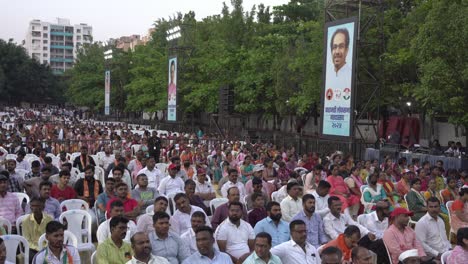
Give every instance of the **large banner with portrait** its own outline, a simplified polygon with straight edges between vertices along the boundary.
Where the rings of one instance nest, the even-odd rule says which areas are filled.
[[[357,18],[349,18],[341,20],[333,21],[325,24],[324,69],[324,79],[321,100],[322,106],[321,117],[321,127],[320,131],[322,137],[337,138],[345,138],[353,136],[353,124],[354,100],[353,96],[355,88],[354,85],[355,62],[356,54]]]
[[[168,102],[167,117],[167,121],[177,121],[177,57],[173,57],[169,59],[168,68]]]

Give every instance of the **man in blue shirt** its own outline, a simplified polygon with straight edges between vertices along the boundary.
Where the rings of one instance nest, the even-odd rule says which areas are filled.
[[[302,197],[303,210],[296,214],[291,220],[301,220],[306,223],[307,235],[307,241],[311,244],[316,248],[323,244],[327,243],[327,238],[324,231],[324,225],[322,219],[319,214],[315,213],[315,197],[311,194],[307,194]]]
[[[290,238],[290,234],[289,225],[285,221],[281,220],[282,217],[280,203],[272,201],[267,204],[266,208],[268,216],[264,219],[258,222],[257,223],[254,228],[254,231],[256,235],[262,232],[265,232],[271,235],[272,239],[272,247],[273,247],[289,240]]]
[[[198,251],[194,253],[183,261],[182,264],[231,264],[233,263],[230,256],[227,254],[218,250],[213,247],[215,240],[213,234],[213,229],[207,226],[202,226],[196,229],[196,243]]]

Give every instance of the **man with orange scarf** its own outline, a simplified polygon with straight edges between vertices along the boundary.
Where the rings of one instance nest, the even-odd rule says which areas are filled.
[[[342,251],[343,255],[343,260],[346,261],[350,261],[351,259],[351,253],[353,248],[357,246],[359,241],[361,237],[360,230],[357,226],[352,225],[348,225],[345,230],[343,234],[341,234],[335,239],[325,244],[324,249],[330,247],[336,247],[340,249]]]
[[[98,195],[103,192],[102,183],[94,178],[94,168],[91,164],[85,167],[85,175],[84,179],[80,179],[75,183],[74,188],[77,194],[77,198],[86,201],[89,205],[91,209],[93,207]]]
[[[86,167],[89,165],[91,165],[96,166],[96,165],[93,158],[91,158],[88,154],[88,150],[87,146],[82,146],[81,149],[81,155],[75,158],[75,159],[73,162],[73,167],[77,168],[81,171],[79,172],[84,172]]]

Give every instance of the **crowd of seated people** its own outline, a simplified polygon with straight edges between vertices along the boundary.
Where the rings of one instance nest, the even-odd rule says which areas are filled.
[[[468,178],[466,172],[444,167],[444,163],[429,164],[425,162],[385,159],[382,164],[375,160],[358,160],[342,153],[297,153],[294,147],[277,148],[274,144],[222,140],[214,141],[199,135],[178,133],[167,138],[155,130],[134,130],[122,125],[110,125],[75,122],[55,124],[45,122],[26,126],[15,125],[2,129],[0,185],[0,218],[11,225],[1,225],[0,233],[24,236],[29,246],[29,263],[80,263],[123,263],[334,263],[440,263],[445,252],[451,252],[451,263],[466,263],[468,248]],[[73,225],[76,215],[82,215],[85,226]],[[0,254],[6,241],[0,241]]]

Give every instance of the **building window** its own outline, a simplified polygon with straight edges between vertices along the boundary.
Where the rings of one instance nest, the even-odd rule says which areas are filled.
[[[48,57],[48,54],[47,53],[43,53],[43,57]]]
[[[44,46],[43,49],[45,51],[49,50],[48,49],[48,47]]]
[[[43,38],[48,38],[48,34],[47,33],[43,33]]]
[[[43,64],[47,64],[47,60],[43,60]]]
[[[81,33],[81,29],[77,29],[76,33],[77,31],[77,33]]]
[[[32,26],[32,30],[35,30],[35,26]]]
[[[81,40],[81,36],[77,36],[77,40]]]
[[[48,30],[48,28],[49,27],[45,26],[44,25],[43,30]]]
[[[43,44],[47,44],[48,42],[48,40],[43,40]]]

